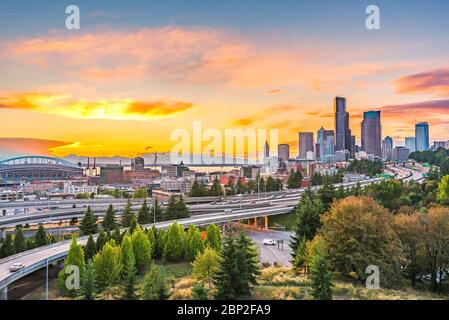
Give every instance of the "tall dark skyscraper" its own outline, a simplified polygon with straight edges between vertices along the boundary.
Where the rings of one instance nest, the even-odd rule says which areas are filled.
[[[312,132],[299,132],[299,158],[302,159],[306,159],[307,157],[307,152],[310,151],[314,151],[314,144],[313,146],[314,140],[314,133]]]
[[[364,117],[361,126],[361,138],[362,150],[369,154],[373,154],[381,159],[382,155],[382,151],[381,130],[381,111],[369,111],[364,113]]]
[[[346,150],[353,152],[351,145],[352,145],[351,136],[351,131],[349,128],[349,114],[346,110],[346,99],[342,97],[335,97],[334,101],[335,119],[335,151]]]
[[[278,147],[278,156],[279,160],[284,161],[288,161],[290,157],[289,146],[288,144],[279,144]]]

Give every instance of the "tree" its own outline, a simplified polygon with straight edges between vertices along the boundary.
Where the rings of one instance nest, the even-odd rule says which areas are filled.
[[[91,210],[90,206],[88,206],[85,214],[80,224],[80,231],[81,229],[83,235],[85,235],[94,234],[98,232],[97,220],[95,216],[93,214]]]
[[[155,246],[154,257],[157,258],[155,259],[162,258],[165,246],[166,232],[164,229],[159,230],[154,227],[153,226],[153,230],[155,237]]]
[[[443,176],[441,180],[438,185],[437,198],[438,202],[443,205],[448,205],[449,203],[449,175],[445,175],[447,176]]]
[[[86,245],[84,249],[85,257],[85,261],[87,261],[92,260],[97,250],[96,249],[96,244],[91,234],[90,234],[87,241]]]
[[[300,241],[295,252],[294,250],[292,254],[293,254],[292,264],[294,268],[298,270],[305,267],[306,265],[306,252],[307,242],[308,242],[305,236],[303,236]]]
[[[150,211],[148,206],[147,203],[146,198],[138,212],[137,218],[137,222],[141,225],[144,225],[150,223],[152,220],[150,215]]]
[[[82,294],[86,300],[95,300],[95,298],[97,290],[96,278],[95,269],[92,261],[88,260],[85,273],[82,279],[82,286],[81,288]]]
[[[122,263],[121,251],[120,247],[116,247],[115,241],[111,240],[104,245],[102,251],[96,254],[93,261],[99,287],[102,289],[118,284],[121,274],[123,266]]]
[[[326,300],[332,300],[332,274],[331,269],[330,262],[327,257],[326,248],[323,240],[319,237],[320,244],[313,244],[313,240],[310,244],[315,246],[314,250],[308,250],[312,252],[308,257],[308,266],[310,273],[309,277],[311,285],[313,292],[312,294],[315,299]]]
[[[209,191],[210,196],[219,196],[223,195],[223,189],[217,177],[216,176],[211,187]]]
[[[199,182],[195,179],[192,185],[191,191],[189,193],[189,197],[199,197],[206,196],[208,192],[207,191],[205,185],[201,182]]]
[[[112,235],[112,239],[114,239],[118,246],[119,245],[120,245],[122,241],[122,237],[120,231],[120,227],[119,229],[118,224],[115,228],[114,233]]]
[[[145,269],[151,264],[152,248],[149,241],[147,236],[139,225],[136,229],[133,233],[131,237],[132,241],[134,256],[137,269],[141,275]]]
[[[325,179],[324,183],[317,193],[319,198],[326,209],[328,209],[333,201],[336,197],[336,194],[334,185],[327,179]]]
[[[142,298],[148,300],[163,300],[168,298],[168,285],[167,281],[165,277],[157,266],[152,265],[151,269],[145,276],[143,283],[143,293]]]
[[[424,236],[425,230],[421,215],[417,213],[411,215],[405,214],[399,214],[394,217],[394,222],[393,226],[399,238],[404,259],[404,269],[407,276],[410,280],[413,288],[415,287],[417,275],[423,270],[422,261],[424,258],[425,253],[424,240]]]
[[[108,208],[105,216],[102,223],[103,228],[107,231],[114,230],[116,227],[117,226],[115,220],[114,210],[112,204],[110,204]]]
[[[26,245],[26,250],[30,250],[35,248],[37,247],[34,239],[30,238],[28,240],[27,238]]]
[[[76,289],[76,285],[72,288],[67,287],[66,281],[70,273],[68,274],[66,273],[68,266],[74,266],[78,267],[79,272],[80,280],[83,279],[85,272],[85,267],[84,252],[82,247],[78,244],[76,236],[72,236],[72,238],[68,253],[67,252],[67,257],[65,260],[63,269],[60,272],[58,276],[59,280],[59,285],[62,290],[71,296],[75,296],[79,293],[79,289]]]
[[[2,244],[0,254],[1,258],[7,257],[12,255],[15,254],[15,250],[13,242],[13,238],[11,234],[6,234],[5,238]]]
[[[193,286],[192,291],[192,300],[208,300],[208,293],[205,287],[202,283],[197,283]]]
[[[301,187],[301,183],[303,178],[301,172],[299,171],[294,172],[294,170],[292,169],[287,182],[287,187],[290,189],[296,189]]]
[[[197,254],[196,258],[192,264],[193,268],[192,274],[196,278],[200,280],[208,283],[208,289],[211,290],[212,281],[216,273],[219,269],[219,256],[217,252],[213,249],[209,247],[204,249],[204,252]]]
[[[333,204],[329,212],[321,216],[323,225],[321,230],[325,242],[331,244],[328,249],[330,260],[335,270],[347,274],[355,271],[362,282],[366,279],[366,266],[375,265],[380,269],[386,284],[395,282],[398,278],[398,267],[401,256],[399,240],[392,226],[392,214],[369,197],[348,197]]]
[[[371,184],[365,187],[365,191],[366,195],[371,197],[377,201],[384,207],[390,210],[394,210],[399,208],[400,204],[400,198],[402,194],[403,190],[403,186],[401,182],[393,180],[386,181],[382,181],[376,184]]]
[[[186,257],[189,261],[193,261],[198,253],[200,253],[204,251],[204,243],[201,237],[201,233],[199,229],[194,227],[194,225],[190,225],[186,236]]]
[[[205,245],[210,247],[218,252],[221,248],[221,232],[218,226],[214,224],[212,224],[208,226],[206,234]]]
[[[125,207],[122,214],[121,219],[121,225],[124,227],[130,227],[133,217],[135,217],[131,209],[131,202],[129,198],[127,204]]]
[[[165,219],[168,220],[172,220],[186,218],[190,216],[189,210],[184,201],[182,197],[174,196],[170,196],[169,200],[165,214]]]
[[[47,234],[42,224],[40,223],[37,231],[35,237],[35,243],[37,247],[39,247],[44,246],[48,244],[48,241]]]
[[[135,299],[135,279],[137,271],[136,262],[135,258],[134,253],[133,245],[131,236],[127,232],[123,239],[121,247],[122,256],[123,272],[123,278],[125,282],[126,290],[125,288],[126,295],[126,299],[130,300]]]
[[[108,240],[107,235],[102,229],[99,234],[97,238],[96,245],[96,252],[100,252],[105,244],[106,244]]]
[[[185,247],[185,242],[184,227],[180,226],[175,222],[169,226],[167,233],[164,250],[163,257],[165,261],[176,262],[180,261],[184,257]]]
[[[241,277],[237,260],[237,250],[235,240],[232,234],[232,228],[227,228],[223,242],[223,246],[219,255],[219,267],[213,278],[213,281],[217,290],[215,294],[215,298],[222,300],[232,300],[238,298],[239,292],[239,287],[241,284]]]
[[[252,286],[257,284],[256,277],[260,274],[258,263],[259,265],[259,255],[255,246],[252,240],[241,230],[238,235],[236,242],[236,256],[239,275],[240,284],[237,288],[238,295],[247,297],[250,295]]]
[[[26,251],[26,241],[24,236],[23,231],[21,226],[20,226],[16,228],[16,232],[14,238],[14,243],[15,253],[19,253],[25,251]]]

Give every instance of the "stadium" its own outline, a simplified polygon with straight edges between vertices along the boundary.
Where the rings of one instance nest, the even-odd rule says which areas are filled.
[[[76,179],[83,176],[83,168],[65,160],[52,157],[42,156],[23,156],[21,157],[17,157],[1,160],[0,161],[0,180],[4,182],[9,181],[23,181],[46,180],[59,180]]]

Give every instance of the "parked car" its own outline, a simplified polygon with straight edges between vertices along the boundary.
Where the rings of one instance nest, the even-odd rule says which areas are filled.
[[[263,242],[264,245],[276,245],[276,241],[272,239],[264,239]]]
[[[10,272],[15,272],[25,267],[26,266],[22,263],[15,263],[9,267]]]

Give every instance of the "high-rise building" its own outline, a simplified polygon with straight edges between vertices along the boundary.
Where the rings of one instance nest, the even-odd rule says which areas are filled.
[[[310,151],[314,152],[314,133],[312,132],[299,132],[299,158],[302,159],[306,159],[307,157],[307,152]]]
[[[361,126],[361,138],[362,150],[369,154],[373,154],[379,158],[382,156],[381,145],[381,126],[380,111],[369,111],[364,113],[364,117]]]
[[[416,151],[424,151],[429,150],[429,126],[427,122],[420,122],[415,125],[415,143]]]
[[[415,137],[405,137],[405,146],[408,150],[409,148],[410,153],[415,152],[416,150]]]
[[[332,130],[327,130],[322,127],[318,130],[317,135],[317,142],[319,146],[319,157],[321,160],[327,155],[333,155],[334,153],[334,131]]]
[[[351,138],[351,131],[349,128],[349,114],[346,110],[346,99],[342,97],[335,97],[334,101],[335,121],[335,151],[344,150],[351,151],[351,147],[352,143]]]
[[[389,136],[387,136],[382,142],[382,159],[385,160],[390,160],[392,159],[393,151],[393,139]]]
[[[440,148],[444,148],[442,149],[446,148],[446,142],[444,141],[434,141],[432,148],[433,151],[435,151],[439,149]]]
[[[400,161],[407,161],[410,153],[408,148],[402,146],[398,146],[394,148],[393,153],[393,160]]]
[[[288,161],[288,160],[290,157],[289,149],[289,145],[287,144],[279,144],[278,147],[278,157],[280,161]]]
[[[269,153],[269,146],[267,141],[266,140],[264,147],[264,159],[265,161],[268,160],[269,156],[270,156]]]

